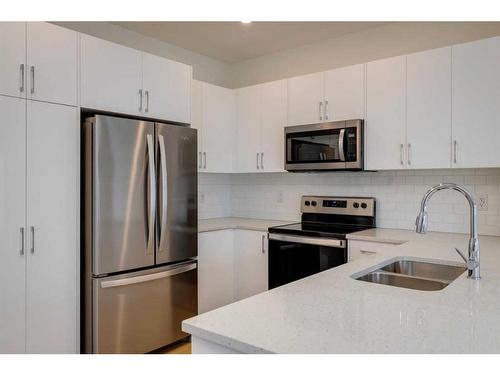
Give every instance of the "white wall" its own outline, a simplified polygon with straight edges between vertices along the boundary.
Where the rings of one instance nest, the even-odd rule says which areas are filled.
[[[500,235],[499,197],[500,193],[500,169],[480,169],[450,170],[410,171],[316,173],[236,174],[232,175],[200,174],[200,195],[204,194],[205,203],[200,203],[200,218],[232,216],[243,217],[300,221],[300,197],[304,194],[350,196],[374,196],[377,200],[377,227],[413,229],[422,196],[428,188],[435,184],[443,182],[455,182],[464,186],[476,195],[488,194],[488,211],[479,211],[479,233],[487,235]],[[429,206],[429,230],[462,233],[468,232],[468,203],[459,193],[452,191],[442,191],[432,197]],[[280,196],[284,199],[280,203]]]
[[[229,65],[223,62],[158,40],[150,37],[145,36],[119,26],[106,22],[52,22],[55,24],[87,34],[150,53],[193,66],[193,75],[195,79],[225,87],[231,86],[229,70]]]
[[[380,26],[337,38],[327,40],[237,63],[231,65],[231,83],[234,88],[310,73],[366,62],[388,57],[406,54],[494,36],[500,35],[500,22],[400,22]]]

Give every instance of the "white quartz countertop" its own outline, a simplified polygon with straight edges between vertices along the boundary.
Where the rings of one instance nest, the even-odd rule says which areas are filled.
[[[433,233],[418,235],[412,231],[376,229],[352,234],[349,238],[373,241],[382,239],[394,243],[403,243],[393,247],[383,254],[368,255],[343,265],[200,315],[184,321],[183,330],[201,338],[237,351],[249,353],[500,353],[500,237],[480,236],[482,280],[472,281],[463,274],[441,291],[421,291],[382,285],[355,280],[352,275],[381,264],[390,263],[393,258],[406,257],[449,262],[462,262],[454,250],[456,246],[466,252],[468,236],[457,234]]]
[[[287,221],[270,220],[258,219],[244,218],[230,217],[226,217],[222,218],[205,219],[199,220],[198,225],[198,232],[204,232],[221,230],[228,229],[241,229],[261,231],[267,231],[269,227],[289,224],[293,222]]]

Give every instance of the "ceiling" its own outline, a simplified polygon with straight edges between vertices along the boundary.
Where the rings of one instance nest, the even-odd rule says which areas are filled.
[[[293,48],[327,39],[334,38],[386,24],[385,22],[254,22],[246,24],[239,22],[112,22],[115,24],[135,32],[229,63],[233,63]]]

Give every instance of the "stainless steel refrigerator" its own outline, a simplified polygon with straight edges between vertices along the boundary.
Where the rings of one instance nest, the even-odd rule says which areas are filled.
[[[197,314],[197,130],[182,126],[100,115],[84,119],[82,136],[83,240],[82,276],[83,351],[87,353],[146,353],[188,336],[181,331],[181,321]]]

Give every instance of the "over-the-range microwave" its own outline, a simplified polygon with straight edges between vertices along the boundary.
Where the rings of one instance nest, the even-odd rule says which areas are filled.
[[[285,127],[285,170],[292,172],[324,171],[333,170],[331,171],[345,170],[356,171],[363,170],[363,160],[364,156],[363,149],[363,120],[359,119],[340,121],[325,123]]]

